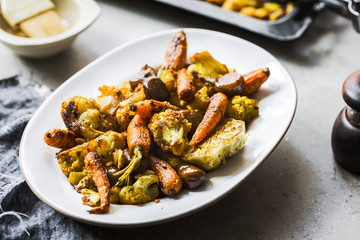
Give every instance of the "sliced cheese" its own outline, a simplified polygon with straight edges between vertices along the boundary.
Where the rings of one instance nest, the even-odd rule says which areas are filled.
[[[20,29],[29,37],[34,38],[39,38],[51,36],[64,32],[67,29],[65,25],[61,22],[61,18],[59,16],[55,11],[51,10],[34,17],[24,21],[19,24]]]
[[[55,7],[54,3],[49,0],[1,0],[1,8],[2,14],[5,19],[9,24],[9,25],[13,27],[17,24],[40,13],[50,9],[56,8]]]

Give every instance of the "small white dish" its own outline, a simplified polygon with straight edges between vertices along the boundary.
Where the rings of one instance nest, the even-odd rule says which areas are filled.
[[[52,56],[68,48],[76,37],[80,33],[90,26],[100,14],[100,8],[94,0],[54,0],[56,7],[56,11],[68,26],[68,30],[60,34],[44,38],[29,38],[16,36],[6,31],[8,26],[0,14],[0,39],[3,43],[17,54],[22,56],[36,58],[40,58]]]
[[[260,116],[253,121],[248,130],[250,135],[246,144],[241,152],[227,160],[226,164],[207,174],[207,183],[195,191],[184,190],[174,198],[162,198],[159,203],[150,202],[146,204],[134,206],[126,205],[112,205],[109,214],[95,215],[87,213],[89,207],[82,204],[81,197],[72,187],[58,165],[55,155],[57,150],[49,147],[44,143],[43,138],[45,131],[52,128],[60,128],[64,125],[59,114],[61,103],[69,97],[77,95],[88,97],[94,97],[99,95],[97,88],[102,85],[118,85],[122,82],[127,80],[144,65],[156,66],[162,62],[170,35],[182,29],[176,29],[168,31],[157,33],[123,45],[115,49],[93,62],[69,79],[48,98],[37,111],[27,125],[21,140],[19,162],[23,175],[33,192],[44,202],[56,210],[68,216],[83,222],[99,225],[116,227],[147,225],[168,221],[194,212],[207,206],[234,190],[251,172],[255,170],[274,149],[285,134],[293,118],[297,102],[297,95],[295,85],[291,77],[278,60],[263,49],[245,40],[219,32],[199,29],[184,29],[188,42],[188,55],[207,50],[218,60],[242,73],[259,68],[269,67],[271,72],[270,78],[254,96],[259,102]]]

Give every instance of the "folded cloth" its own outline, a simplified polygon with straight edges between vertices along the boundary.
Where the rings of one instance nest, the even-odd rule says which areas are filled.
[[[18,209],[19,213],[12,210],[7,210],[12,203],[14,199],[18,197],[17,193],[22,191],[28,188],[21,174],[19,167],[17,158],[18,154],[19,144],[23,130],[30,118],[32,114],[40,104],[51,92],[47,87],[43,86],[23,80],[19,80],[19,76],[15,76],[0,80],[0,239],[14,237],[19,237],[24,234],[29,234],[25,227],[25,222],[23,219],[27,217],[20,211],[23,209]],[[24,201],[28,200],[27,196],[22,196]]]
[[[92,238],[91,226],[84,224],[78,223],[67,217],[55,211],[39,200],[30,190],[23,178],[18,163],[18,153],[21,136],[24,129],[32,114],[51,92],[49,88],[28,81],[19,76],[15,76],[9,78],[0,80],[0,239],[73,239],[77,237]]]

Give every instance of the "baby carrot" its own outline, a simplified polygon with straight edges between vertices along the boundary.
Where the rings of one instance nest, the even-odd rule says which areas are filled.
[[[179,110],[179,108],[170,104],[171,103],[166,102],[162,102],[154,100],[145,100],[139,102],[135,104],[131,104],[130,106],[130,110],[141,116],[142,118],[147,119],[151,118],[154,114],[163,111],[167,109],[178,110]]]
[[[76,136],[74,133],[67,129],[50,129],[45,133],[44,137],[44,141],[50,146],[57,148],[64,149],[68,149],[73,147],[76,146]]]
[[[143,157],[150,149],[151,145],[151,141],[149,129],[147,127],[147,121],[139,115],[135,115],[128,126],[127,131],[127,141],[129,150],[132,155],[130,163],[126,167],[122,169],[118,172],[113,175],[115,176],[119,176],[118,183],[115,185],[130,185],[131,181],[130,174],[134,172],[141,164]]]
[[[177,82],[177,91],[179,99],[189,102],[194,98],[195,94],[195,87],[192,79],[187,72],[188,71],[184,68],[178,71]]]
[[[182,31],[179,32],[174,34],[171,38],[168,45],[165,56],[164,63],[163,65],[166,67],[169,67],[175,70],[178,70],[185,67],[187,52],[187,43],[185,33]]]
[[[242,95],[244,95],[246,96],[251,94],[258,90],[261,86],[268,78],[270,75],[270,71],[267,67],[266,69],[260,69],[254,70],[249,72],[244,75],[244,79],[245,85],[244,90]]]
[[[189,146],[193,146],[199,143],[208,136],[213,129],[214,129],[221,119],[224,116],[228,100],[228,98],[224,94],[219,92],[215,94],[210,98],[210,102],[206,112],[202,120],[196,130],[191,140]]]
[[[109,200],[110,196],[110,185],[108,177],[102,165],[101,159],[100,158],[98,154],[94,152],[91,152],[86,155],[85,160],[84,159],[86,169],[89,173],[94,181],[98,191],[101,201],[101,205],[88,211],[90,212],[88,213],[97,214],[101,214],[109,212],[110,204]]]
[[[127,131],[127,137],[128,147],[131,153],[136,146],[141,147],[145,151],[143,152],[148,152],[150,148],[151,142],[150,134],[149,130],[147,126],[146,120],[145,120],[139,115],[135,115],[135,117],[133,118],[128,126]]]
[[[182,181],[179,176],[176,172],[169,164],[157,157],[153,155],[150,155],[150,167],[159,178],[161,188],[162,192],[166,195],[171,196],[175,195],[181,191],[182,187]]]

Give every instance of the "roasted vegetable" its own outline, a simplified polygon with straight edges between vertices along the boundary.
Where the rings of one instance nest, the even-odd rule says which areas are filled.
[[[146,203],[152,201],[156,199],[159,193],[158,188],[159,182],[159,178],[152,171],[148,170],[142,174],[135,176],[136,182],[131,186],[127,186],[122,188],[119,194],[120,202],[123,204],[139,204]]]
[[[120,100],[124,97],[122,92],[120,88],[116,88],[115,86],[102,85],[104,86],[99,87],[98,89],[101,93],[100,97],[101,96],[112,96],[117,99]]]
[[[144,154],[144,155],[141,159],[139,166],[132,172],[132,175],[136,175],[144,172],[148,169],[149,169],[149,159],[148,154]]]
[[[80,115],[89,109],[97,109],[96,103],[94,101],[78,96],[74,97],[71,97],[62,103],[61,108],[61,116],[63,120],[66,127],[71,131],[77,134],[80,134],[80,125],[78,121]]]
[[[139,115],[135,115],[135,116],[130,123],[127,130],[127,141],[130,152],[133,152],[134,148],[139,147],[146,153],[149,151],[151,143],[150,134],[148,129],[147,126],[146,120],[145,120]]]
[[[145,93],[144,88],[142,84],[139,84],[134,91],[133,91],[127,94],[130,96],[125,100],[119,103],[119,107],[122,108],[126,107],[131,104],[141,101],[145,100],[147,97]]]
[[[240,13],[247,16],[251,17],[255,17],[256,12],[256,8],[252,6],[246,6],[248,7],[244,7],[240,10],[239,14]]]
[[[165,84],[167,89],[169,93],[174,90],[176,89],[176,73],[173,69],[164,67],[160,68],[157,75],[160,79]]]
[[[188,103],[178,98],[178,96],[177,92],[173,91],[174,92],[170,92],[170,94],[169,103],[174,106],[181,108],[185,108],[187,104]]]
[[[135,114],[134,112],[130,110],[130,105],[128,105],[128,106],[120,108],[116,111],[116,119],[119,126],[118,130],[121,132],[126,130],[133,117],[135,116]]]
[[[259,114],[259,109],[257,105],[258,104],[257,100],[253,99],[250,99],[245,96],[241,97],[242,96],[234,96],[228,103],[227,108],[226,115],[231,118],[237,119],[238,120],[242,120],[248,123],[258,116]]]
[[[210,101],[210,98],[208,94],[208,87],[205,86],[196,92],[194,100],[187,105],[187,108],[191,110],[195,110],[196,109],[201,110],[206,109]]]
[[[98,154],[94,152],[91,152],[86,155],[85,160],[84,159],[86,169],[89,173],[94,181],[98,191],[101,201],[101,205],[88,211],[90,212],[88,213],[97,214],[101,214],[106,213],[109,211],[110,205],[109,199],[110,195],[110,183],[104,168],[103,169],[102,163]]]
[[[146,101],[142,101],[135,104],[130,105],[130,110],[134,111],[134,112],[142,117],[142,118],[147,119],[151,118],[154,114],[165,110],[168,109],[179,110],[179,108],[170,104],[167,102],[161,102],[154,100],[144,100]]]
[[[241,95],[244,90],[245,84],[243,76],[240,74],[235,72],[231,72],[226,74],[215,81],[215,89],[216,91],[224,93],[226,96],[231,97],[237,95]]]
[[[178,71],[177,80],[177,91],[179,99],[189,102],[194,98],[195,92],[195,87],[190,74],[188,74],[187,70],[184,68]]]
[[[124,96],[122,94],[121,90],[117,88],[114,86],[109,86],[103,85],[105,86],[99,87],[99,91],[101,92],[101,95],[96,98],[96,100],[97,106],[101,113],[104,113],[108,115],[113,116],[118,108],[119,103],[123,100]]]
[[[285,11],[282,9],[278,9],[274,11],[269,14],[269,21],[274,21],[284,16],[285,16]]]
[[[223,4],[225,0],[206,0],[207,2],[219,5],[222,5]]]
[[[114,152],[118,149],[123,149],[126,144],[126,134],[123,133],[121,134],[113,131],[109,131],[104,134],[83,144],[67,150],[59,152],[57,155],[57,158],[61,169],[67,177],[71,172],[82,172],[84,168],[84,160],[86,156],[89,152],[95,152],[99,155],[102,156],[103,160],[112,161],[113,156]]]
[[[148,126],[156,144],[161,147],[162,150],[167,151],[171,151],[175,155],[180,156],[182,153],[187,143],[187,135],[191,128],[191,124],[185,119],[181,112],[176,111],[169,109],[163,112],[157,113],[152,117]]]
[[[262,7],[263,8],[257,8],[255,11],[255,17],[259,19],[267,19],[270,13],[271,12],[267,9]]]
[[[182,181],[184,186],[189,189],[194,189],[200,186],[204,183],[206,179],[206,175],[205,171],[201,169],[182,160],[176,156],[168,152],[158,151],[158,155],[168,163],[178,174]]]
[[[163,66],[172,68],[173,69],[177,71],[185,67],[187,52],[187,43],[185,33],[182,31],[179,32],[174,34],[171,38],[168,45],[166,52],[164,61]]]
[[[180,178],[176,172],[169,164],[157,157],[153,155],[150,155],[150,166],[151,168],[159,178],[160,183],[160,187],[163,193],[168,196],[173,196],[177,194],[181,191],[182,187],[182,182]]]
[[[107,175],[110,183],[112,187],[113,186],[117,183],[118,178],[115,176],[113,175],[120,170],[119,169],[119,168],[111,166],[106,166],[105,169]]]
[[[125,100],[131,97],[134,93],[134,92],[129,81],[124,81],[126,82],[121,83],[118,88],[121,92],[122,94],[121,96],[122,100]]]
[[[233,11],[240,11],[242,7],[251,6],[256,7],[258,4],[258,0],[225,0],[222,6],[225,9]]]
[[[49,129],[44,135],[44,141],[50,146],[57,148],[64,149],[68,149],[73,147],[76,146],[76,135],[72,132],[67,129]]]
[[[84,195],[82,198],[83,204],[91,207],[95,207],[101,205],[99,204],[101,199],[99,193],[90,189],[85,188],[81,190],[80,193]]]
[[[117,185],[130,185],[130,174],[134,172],[140,165],[142,159],[145,153],[146,153],[150,150],[151,142],[150,134],[148,129],[146,125],[146,120],[142,119],[140,115],[135,115],[135,116],[130,123],[127,130],[127,141],[129,149],[132,154],[132,158],[129,164],[124,168],[118,172],[113,175],[119,177]]]
[[[144,89],[144,91],[148,99],[152,99],[160,101],[167,101],[169,98],[170,97],[167,89],[165,84],[158,78],[154,76],[153,77],[149,77],[144,79],[143,83]]]
[[[245,124],[242,120],[226,119],[221,122],[221,123],[214,131],[215,133],[198,146],[191,147],[186,149],[182,157],[183,160],[198,166],[203,169],[207,170],[211,170],[217,168],[220,164],[226,158],[231,156],[241,150],[245,143],[248,137],[245,131]]]
[[[121,189],[121,188],[113,186],[110,189],[110,196],[109,200],[110,204],[118,204],[122,203],[120,201],[120,195],[119,197]]]
[[[130,79],[129,81],[132,89],[134,89],[139,85],[137,84],[142,84],[144,80],[145,79],[149,77],[157,76],[155,70],[151,67],[147,65],[145,65],[136,75],[131,78]]]
[[[197,110],[182,110],[178,111],[181,112],[186,120],[188,120],[189,123],[191,123],[191,128],[189,132],[190,135],[194,134],[196,129],[202,120],[202,119],[204,115],[205,114],[201,111]]]
[[[81,136],[83,136],[86,140],[92,139],[110,130],[117,130],[118,126],[115,118],[110,117],[104,114],[100,113],[100,111],[96,109],[89,109],[80,115],[80,116],[78,121],[80,125],[80,130]]]
[[[190,65],[187,70],[190,72],[194,71],[199,73],[200,77],[204,78],[209,81],[214,83],[216,79],[219,78],[228,72],[226,65],[222,64],[212,57],[209,52],[205,51],[202,51],[204,52],[194,54],[194,55],[190,57],[190,60],[196,64],[194,64]]]
[[[113,116],[115,113],[119,106],[119,101],[115,98],[112,96],[98,96],[96,100],[98,106],[101,113],[108,114],[106,115]]]
[[[71,172],[68,177],[69,182],[73,185],[75,185],[79,184],[79,183],[86,175],[86,173],[82,172]]]
[[[207,2],[218,5],[221,5],[224,9],[237,12],[247,16],[271,21],[276,20],[280,18],[286,14],[289,14],[293,9],[293,2],[286,0],[275,0],[271,1],[255,0],[206,0]]]
[[[247,95],[246,96],[251,94],[258,90],[265,81],[269,78],[270,74],[270,70],[267,68],[265,69],[259,69],[249,72],[244,75],[245,87],[243,93],[243,95]]]
[[[220,93],[217,93],[211,97],[209,105],[201,122],[197,128],[191,140],[189,146],[193,146],[199,143],[206,138],[217,125],[219,122],[224,116],[227,105],[228,99],[224,94]]]
[[[96,137],[102,134],[107,131],[112,130],[116,130],[118,126],[115,119],[106,115],[101,113],[98,109],[95,102],[82,97],[77,96],[69,98],[66,101],[62,103],[61,110],[61,115],[66,126],[69,130],[73,132],[78,136],[84,137],[86,139],[91,139]]]
[[[75,185],[73,185],[74,189],[78,192],[82,192],[84,190],[91,190],[97,194],[99,194],[95,191],[97,191],[97,188],[94,181],[93,180],[86,170],[85,167],[83,173],[86,174],[85,177],[81,178],[79,182]],[[76,172],[71,172],[69,176],[69,179],[71,175]],[[94,203],[97,203],[93,201],[91,201]],[[69,181],[71,184],[70,180]],[[91,206],[93,205],[88,205]],[[83,192],[82,194],[84,194]],[[100,200],[100,197],[99,198]]]

